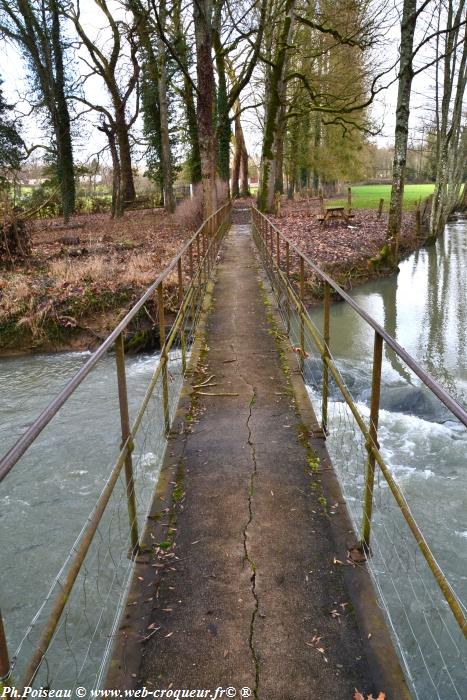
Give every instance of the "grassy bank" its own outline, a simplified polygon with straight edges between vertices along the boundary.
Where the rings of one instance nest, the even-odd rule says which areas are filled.
[[[352,186],[352,208],[357,209],[370,209],[377,210],[379,205],[380,199],[384,199],[384,210],[387,211],[389,205],[391,189],[391,185],[360,185],[356,186]],[[404,211],[413,210],[421,199],[422,201],[432,194],[434,190],[434,184],[407,184],[404,188]],[[347,205],[347,198],[332,200],[337,205]]]

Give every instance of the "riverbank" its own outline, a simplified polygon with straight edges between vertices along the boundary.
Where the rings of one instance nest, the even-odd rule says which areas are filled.
[[[328,273],[343,287],[347,290],[371,280],[394,274],[393,270],[377,264],[375,260],[385,244],[388,214],[384,212],[379,216],[377,211],[370,209],[353,210],[353,216],[348,224],[344,219],[337,219],[324,223],[318,220],[320,212],[320,203],[318,199],[282,202],[279,216],[269,216],[270,220],[304,253],[319,267]],[[421,246],[424,240],[417,238],[414,212],[405,212],[403,216],[399,250],[401,261]],[[321,284],[317,278],[312,277],[307,279],[308,302],[313,303],[321,298]]]
[[[0,270],[0,355],[13,355],[23,353],[94,349],[166,266],[195,229],[195,222],[182,213],[170,215],[162,210],[128,211],[122,219],[110,220],[108,215],[93,215],[77,216],[67,226],[60,220],[52,219],[32,222],[32,254],[28,261],[10,270]],[[147,349],[154,341],[155,305],[148,304],[131,327],[128,342],[134,350]],[[176,276],[166,286],[165,307],[169,317],[176,307]]]
[[[68,227],[58,220],[34,221],[32,233],[33,254],[27,263],[12,270],[0,270],[0,355],[7,356],[25,353],[95,349],[169,262],[196,227],[187,215],[169,215],[162,210],[128,211],[121,220],[110,220],[106,214],[75,217]],[[384,245],[387,215],[371,210],[356,210],[350,224],[338,219],[324,224],[318,221],[320,200],[284,202],[279,216],[270,218],[299,248],[346,289],[393,272],[371,263]],[[128,349],[135,351],[153,349],[158,343],[155,304],[147,304],[135,320],[128,334]],[[404,213],[400,247],[401,259],[421,246],[416,236],[414,214]],[[165,312],[169,323],[177,307],[176,274],[166,287]],[[321,288],[318,279],[307,278],[307,296],[310,303],[321,299]],[[233,202],[235,207],[245,208],[254,205],[253,198]]]

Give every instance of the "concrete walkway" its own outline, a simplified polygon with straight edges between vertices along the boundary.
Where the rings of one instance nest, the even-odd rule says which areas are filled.
[[[310,451],[299,438],[303,432],[264,300],[264,285],[248,226],[234,225],[225,242],[207,329],[207,350],[193,384],[211,376],[216,386],[203,388],[204,393],[232,393],[236,396],[198,396],[192,431],[177,437],[167,457],[183,452],[183,500],[176,514],[175,544],[160,580],[150,628],[156,630],[146,642],[138,685],[154,688],[190,689],[226,687],[250,688],[253,696],[264,700],[351,699],[355,688],[377,694],[365,653],[339,567],[333,564],[334,548],[329,517],[325,514],[319,480],[310,468]]]

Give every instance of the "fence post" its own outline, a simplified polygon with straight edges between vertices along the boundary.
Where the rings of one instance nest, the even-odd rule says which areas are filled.
[[[116,361],[119,401],[122,441],[122,447],[131,435],[129,415],[125,365],[125,357],[123,333],[120,333],[115,342]],[[139,545],[138,528],[135,497],[135,490],[132,459],[133,443],[131,438],[125,457],[125,474],[127,498],[127,504],[130,528],[131,552],[133,556],[138,553]]]
[[[330,336],[330,286],[326,281],[324,285],[323,308],[324,313],[323,326],[323,337],[324,341],[323,360],[323,371],[322,394],[322,427],[324,435],[327,435],[328,419],[328,407],[329,385],[329,369],[326,361],[330,356],[329,348]]]
[[[190,242],[189,247],[189,259],[190,279],[191,284],[193,281],[194,270],[193,265],[193,246],[192,242]]]
[[[276,244],[277,248],[276,253],[276,258],[278,270],[280,269],[280,235],[278,230],[276,233]]]
[[[3,692],[4,687],[12,685],[11,669],[5,633],[4,628],[2,615],[0,609],[0,693]]]
[[[286,241],[286,275],[288,279],[290,275],[290,248],[289,243],[290,242]]]
[[[382,198],[379,200],[378,213],[378,219],[381,219],[384,203],[384,198]]]
[[[165,430],[168,435],[170,428],[169,394],[168,387],[168,370],[167,365],[168,359],[167,352],[165,348],[165,320],[163,294],[163,284],[161,281],[157,287],[158,301],[159,323],[159,329],[161,352],[160,360],[162,367],[163,409]]]
[[[349,215],[351,213],[352,205],[352,194],[351,187],[348,187],[347,196],[348,211]]]
[[[362,534],[362,544],[363,548],[366,553],[370,553],[370,542],[371,522],[373,506],[373,500],[375,469],[375,457],[372,449],[373,445],[378,446],[377,439],[381,383],[382,352],[383,346],[383,339],[375,330],[373,361],[369,435],[369,441],[367,445],[368,454],[368,458],[366,466]]]
[[[300,311],[300,364],[302,371],[304,366],[305,352],[304,324],[304,313],[303,308],[304,304],[305,290],[304,265],[304,261],[302,256],[300,256],[300,298],[301,302]]]
[[[201,280],[201,258],[200,237],[200,233],[198,233],[196,237],[197,249],[197,261],[198,273]]]
[[[184,295],[182,261],[180,256],[177,263],[178,275],[178,297],[180,312],[182,309]],[[184,327],[185,319],[183,319],[180,326],[181,343],[182,361],[182,371],[185,375],[186,367],[186,343],[185,332]],[[185,315],[186,312],[181,312]]]
[[[201,233],[202,237],[202,257],[205,258],[206,252],[206,227],[207,226],[203,225]]]

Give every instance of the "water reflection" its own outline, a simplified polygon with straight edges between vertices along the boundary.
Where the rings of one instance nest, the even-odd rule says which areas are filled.
[[[420,250],[401,263],[399,275],[365,284],[352,293],[355,300],[369,313],[431,374],[453,395],[462,403],[467,402],[467,359],[465,350],[467,327],[466,309],[467,293],[466,269],[467,251],[467,221],[449,223],[445,235],[432,248]],[[344,304],[337,303],[332,308],[332,351],[338,357],[349,359],[371,358],[373,334],[361,318]],[[410,382],[410,373],[392,351],[386,349],[386,361],[403,382]]]

